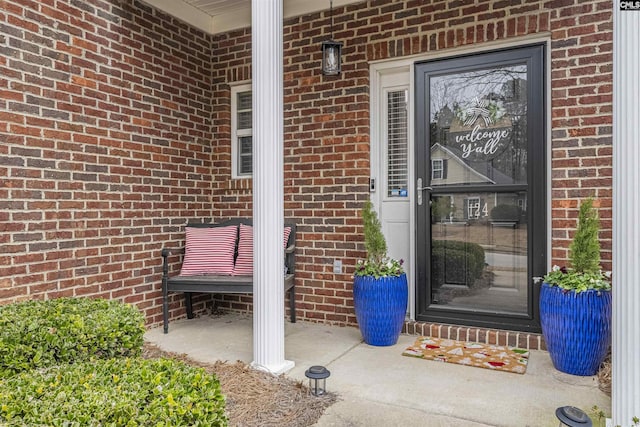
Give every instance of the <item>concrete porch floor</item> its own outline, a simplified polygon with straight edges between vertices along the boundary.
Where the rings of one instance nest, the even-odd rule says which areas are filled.
[[[534,427],[558,426],[554,409],[567,405],[579,407],[590,414],[594,404],[609,415],[611,399],[597,388],[597,378],[572,376],[555,370],[547,352],[532,350],[527,371],[524,375],[424,360],[401,356],[402,351],[416,340],[414,336],[402,335],[396,345],[388,347],[373,347],[364,343],[357,328],[329,326],[305,322],[293,324],[285,322],[285,358],[295,362],[295,367],[286,374],[290,378],[307,381],[303,374],[310,365],[323,365],[332,372],[327,381],[327,389],[338,394],[340,400],[327,410],[316,426],[395,426],[404,425],[427,426],[530,426]],[[148,331],[144,337],[164,350],[187,354],[197,361],[212,362],[218,360],[251,362],[253,358],[252,347],[252,317],[238,314],[230,314],[218,317],[207,317],[171,322],[168,334],[164,335],[160,327]]]

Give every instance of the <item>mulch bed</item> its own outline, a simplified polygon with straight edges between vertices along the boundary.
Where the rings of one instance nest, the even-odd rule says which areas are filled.
[[[612,369],[611,353],[609,353],[601,365],[597,374],[598,385],[599,389],[609,396],[611,396]]]
[[[191,365],[204,368],[207,372],[214,373],[221,383],[222,391],[226,398],[226,408],[230,426],[239,427],[263,426],[294,427],[305,427],[310,426],[317,422],[327,407],[337,402],[337,395],[329,393],[321,397],[315,397],[309,392],[307,384],[287,378],[283,375],[275,376],[265,372],[259,371],[240,361],[233,363],[218,361],[212,364],[199,362],[189,358],[184,354],[166,352],[152,344],[145,342],[143,349],[143,358],[171,358],[183,361]]]

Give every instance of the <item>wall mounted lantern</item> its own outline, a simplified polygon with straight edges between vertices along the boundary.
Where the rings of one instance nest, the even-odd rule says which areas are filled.
[[[330,375],[330,371],[322,366],[312,366],[305,372],[305,376],[309,379],[309,386],[311,393],[315,396],[321,396],[326,394],[326,380]]]
[[[338,42],[333,40],[333,11],[332,7],[333,1],[331,0],[330,5],[330,14],[331,22],[330,31],[331,35],[330,40],[324,41],[322,44],[322,73],[325,75],[339,75],[341,72],[341,50],[344,43]]]
[[[589,416],[585,412],[578,408],[571,406],[565,406],[556,409],[556,417],[561,421],[560,426],[579,427],[592,427],[592,422]]]

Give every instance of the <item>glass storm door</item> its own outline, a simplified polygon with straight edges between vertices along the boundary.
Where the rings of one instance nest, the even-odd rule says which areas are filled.
[[[426,62],[416,64],[416,146],[417,320],[534,331],[539,331],[537,303],[538,290],[532,278],[543,274],[546,265],[545,172],[544,45],[537,45]]]

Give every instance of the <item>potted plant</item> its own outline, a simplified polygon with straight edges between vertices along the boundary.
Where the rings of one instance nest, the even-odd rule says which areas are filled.
[[[580,205],[577,229],[569,249],[570,268],[554,266],[553,270],[544,276],[540,294],[540,316],[543,335],[554,366],[560,371],[575,375],[587,376],[596,374],[600,365],[606,356],[611,341],[611,294],[610,273],[602,271],[600,264],[599,219],[593,204],[593,199],[589,198]]]
[[[362,211],[364,227],[365,248],[367,252],[367,260],[357,262],[354,278],[354,306],[357,320],[365,343],[376,346],[390,346],[396,343],[404,323],[408,296],[407,279],[402,267],[403,261],[392,259],[387,256],[387,244],[381,229],[381,225],[373,208],[371,201],[366,201]]]

